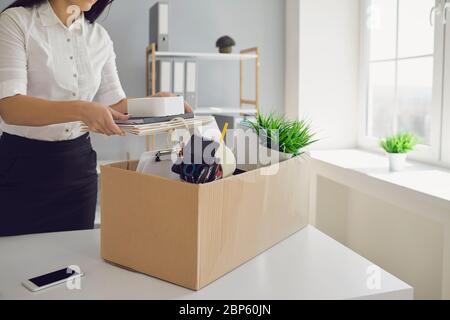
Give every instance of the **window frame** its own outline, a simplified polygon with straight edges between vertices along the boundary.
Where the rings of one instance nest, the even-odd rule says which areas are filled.
[[[450,112],[444,113],[444,98],[448,97],[446,100],[450,106],[450,85],[446,87],[446,92],[443,92],[445,82],[450,84],[450,63],[444,63],[446,51],[448,56],[446,61],[450,62],[450,20],[444,28],[443,15],[439,17],[437,15],[434,24],[435,28],[434,51],[433,56],[434,60],[433,75],[433,90],[431,120],[431,145],[418,145],[415,151],[411,152],[409,157],[413,159],[440,165],[450,165],[450,150],[444,152],[443,147],[444,141],[450,142],[450,128],[443,130],[445,122],[450,127]],[[368,12],[371,0],[363,0],[361,7],[361,19],[360,24],[361,28],[360,39],[361,46],[360,61],[360,94],[359,103],[361,107],[358,119],[358,136],[357,143],[359,148],[381,152],[379,145],[381,139],[372,137],[367,135],[369,126],[369,70],[370,66],[369,55],[370,46],[369,39],[369,31],[367,27],[368,20]],[[398,49],[398,11],[397,14],[397,30],[396,45]],[[435,6],[437,6],[446,0],[436,0]],[[398,53],[394,60],[397,63],[404,58],[398,59]],[[399,1],[406,1],[404,0],[398,0],[397,5],[397,11],[399,7]],[[444,73],[444,65],[447,72]],[[447,75],[444,80],[444,74]]]
[[[450,167],[450,16],[448,11],[447,13],[447,21],[446,26],[444,32],[445,46],[444,50],[445,54],[443,82],[443,91],[442,112],[442,116],[441,125],[442,129],[441,142],[441,161]],[[450,3],[447,0],[446,3]]]

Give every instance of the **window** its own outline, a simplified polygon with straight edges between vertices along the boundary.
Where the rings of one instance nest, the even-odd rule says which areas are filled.
[[[377,147],[380,139],[392,134],[405,131],[412,132],[420,138],[421,143],[414,155],[417,158],[435,161],[443,161],[444,157],[443,149],[445,136],[443,132],[444,119],[443,115],[444,101],[443,85],[444,77],[444,56],[445,0],[365,0],[363,11],[362,74],[361,78],[363,97],[362,104],[364,108],[362,113],[359,143],[364,147]]]

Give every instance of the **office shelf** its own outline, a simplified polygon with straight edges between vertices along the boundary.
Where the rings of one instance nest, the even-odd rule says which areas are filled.
[[[222,108],[216,107],[198,107],[193,111],[197,115],[246,115],[253,116],[257,114],[257,110],[254,108],[236,108],[226,107]]]
[[[162,57],[167,58],[184,58],[202,60],[232,61],[251,60],[256,60],[259,56],[256,54],[233,54],[211,53],[197,53],[175,52],[164,52],[156,51],[155,54],[156,58]]]
[[[225,61],[238,61],[240,64],[239,83],[240,97],[239,103],[242,108],[245,105],[252,105],[258,114],[260,106],[260,57],[259,48],[257,47],[241,50],[239,54],[206,53],[194,53],[162,51],[157,51],[155,42],[146,47],[146,84],[147,96],[156,94],[156,70],[155,63],[158,58],[182,58],[202,60]],[[249,99],[244,97],[244,70],[243,63],[250,60],[255,62],[255,99]]]
[[[260,109],[260,52],[258,47],[249,48],[240,51],[240,53],[233,54],[180,52],[160,51],[156,51],[156,44],[152,43],[146,49],[146,86],[147,96],[156,94],[156,60],[163,58],[177,58],[194,59],[198,61],[204,60],[215,61],[235,61],[239,63],[239,89],[240,93],[238,102],[239,108],[216,108],[212,107],[206,108],[196,108],[195,113],[198,115],[237,115],[241,116],[245,115],[252,116],[257,114]],[[246,98],[244,95],[244,62],[250,61],[255,63],[255,72],[254,76],[255,82],[255,98]],[[151,140],[147,136],[147,149],[152,150],[154,146],[154,135]],[[247,106],[252,106],[252,108],[246,107]]]

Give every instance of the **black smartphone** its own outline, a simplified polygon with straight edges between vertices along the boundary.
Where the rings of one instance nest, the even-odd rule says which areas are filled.
[[[22,285],[31,291],[34,292],[38,291],[75,279],[83,276],[84,274],[75,270],[70,267],[68,267],[63,269],[29,279],[22,282]]]

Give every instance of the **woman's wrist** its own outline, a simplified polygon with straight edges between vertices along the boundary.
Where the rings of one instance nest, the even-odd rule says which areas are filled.
[[[70,104],[72,104],[71,109],[75,112],[74,116],[76,120],[76,121],[80,121],[85,122],[87,117],[87,107],[89,107],[89,103],[85,101],[71,101]]]
[[[111,106],[110,107],[116,111],[117,111],[123,114],[127,114],[128,112],[128,100],[126,99],[122,99],[122,100],[115,104]]]

